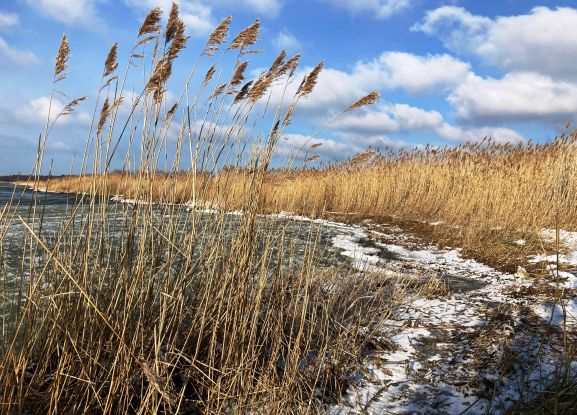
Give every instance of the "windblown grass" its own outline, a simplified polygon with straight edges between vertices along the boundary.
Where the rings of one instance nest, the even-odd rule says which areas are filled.
[[[346,280],[339,272],[318,269],[314,260],[320,249],[318,227],[308,227],[304,252],[286,236],[286,222],[263,224],[256,219],[275,147],[298,102],[312,92],[322,64],[305,76],[295,96],[287,98],[287,111],[262,105],[272,84],[293,83],[300,56],[287,59],[284,51],[258,79],[243,84],[246,61],[258,39],[258,20],[226,44],[231,18],[225,19],[211,35],[194,66],[175,105],[167,109],[166,89],[175,61],[187,42],[177,5],[173,6],[165,29],[161,28],[161,9],[152,9],[143,23],[123,74],[118,72],[118,47],[115,43],[106,57],[94,114],[81,164],[82,174],[68,181],[66,190],[85,191],[91,195],[79,196],[56,225],[47,230],[46,207],[38,195],[26,206],[16,191],[12,202],[0,211],[0,248],[19,247],[17,257],[5,257],[1,264],[3,287],[1,304],[4,317],[1,336],[0,392],[2,413],[243,413],[249,411],[267,413],[316,412],[339,397],[363,350],[374,342],[372,336],[380,321],[388,317],[392,306],[402,299],[404,283],[369,274]],[[31,179],[37,187],[45,167],[44,150],[57,120],[70,114],[82,99],[72,100],[60,114],[49,112]],[[63,35],[54,72],[52,97],[65,81],[70,53],[68,39]],[[213,202],[226,209],[237,207],[245,213],[234,220],[221,213],[209,215],[174,204],[185,199],[195,205]],[[168,132],[172,124],[177,125],[176,153],[170,173],[158,174],[158,164],[166,150]],[[147,81],[128,103],[125,89],[134,66]],[[111,193],[121,193],[144,202],[133,206],[106,202]],[[110,175],[110,164],[125,149],[125,174]],[[204,75],[196,72],[205,59],[216,61]],[[233,67],[219,67],[222,58],[233,54]],[[191,166],[188,173],[182,174],[181,161],[186,157]],[[352,109],[374,102],[377,97],[374,93]],[[226,174],[219,168],[229,166]]]
[[[363,153],[346,162],[318,168],[290,168],[266,172],[259,202],[259,210],[263,212],[288,211],[314,216],[322,216],[329,212],[352,213],[361,216],[396,216],[410,220],[442,221],[452,225],[458,225],[473,231],[495,227],[527,231],[558,225],[566,229],[577,229],[577,207],[574,196],[577,191],[577,155],[577,134],[571,133],[546,144],[522,143],[516,145],[496,143],[490,140],[443,149],[423,149]],[[165,174],[157,176],[154,196],[159,200],[163,199],[164,189],[176,187],[175,200],[184,204],[192,198],[190,175],[182,174],[170,177]],[[247,172],[231,169],[205,177],[197,186],[211,188],[210,195],[220,182],[229,182],[233,188],[244,188]],[[119,194],[132,198],[138,193],[139,184],[126,174],[118,173],[110,176],[108,194]],[[52,190],[79,192],[88,190],[88,186],[74,177],[53,179],[49,185]],[[241,199],[230,198],[227,202],[235,209],[241,209]]]
[[[413,281],[398,281],[379,275],[362,274],[348,279],[335,270],[317,269],[319,228],[309,227],[304,252],[298,252],[282,221],[261,225],[257,213],[286,210],[317,217],[336,212],[366,216],[394,215],[408,219],[441,221],[462,227],[470,239],[496,225],[517,231],[556,226],[577,230],[575,135],[564,136],[549,144],[504,145],[486,142],[452,148],[362,153],[348,162],[318,168],[270,170],[275,149],[299,102],[311,94],[323,65],[322,61],[301,80],[295,80],[300,55],[287,58],[284,50],[257,79],[245,81],[248,63],[258,39],[258,20],[227,42],[230,17],[222,21],[204,46],[175,104],[167,102],[166,90],[175,62],[188,42],[175,5],[163,29],[160,9],[151,10],[139,31],[124,73],[118,71],[118,45],[113,45],[104,63],[97,101],[78,176],[40,181],[45,169],[44,150],[57,120],[73,111],[85,98],[72,99],[60,114],[49,113],[29,183],[49,190],[82,193],[57,228],[47,234],[42,200],[38,198],[29,206],[22,206],[17,195],[0,213],[0,246],[20,246],[16,269],[1,262],[3,319],[0,389],[2,413],[318,413],[340,396],[366,347],[381,347],[372,335],[408,290],[436,291],[442,288]],[[53,97],[65,79],[71,50],[64,35],[55,64]],[[274,109],[266,101],[271,87],[299,81],[296,94]],[[129,94],[126,90],[135,66],[145,80],[140,92]],[[353,103],[344,113],[375,103],[379,94],[372,93]],[[140,201],[132,205],[107,203],[113,194]],[[111,165],[120,158],[125,164],[121,172],[111,173]],[[240,209],[244,213],[232,221],[223,212]],[[167,162],[167,147],[174,142],[175,157]],[[208,207],[218,211],[209,215],[199,211]],[[198,69],[208,62],[206,73]],[[230,56],[232,65],[222,64]]]

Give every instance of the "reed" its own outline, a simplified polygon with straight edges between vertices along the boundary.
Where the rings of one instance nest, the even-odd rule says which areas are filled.
[[[577,230],[577,206],[574,199],[577,189],[577,175],[573,166],[577,165],[577,133],[564,134],[549,143],[500,144],[490,140],[453,147],[406,150],[367,151],[341,163],[334,163],[315,168],[283,168],[266,172],[259,204],[260,212],[288,211],[321,218],[329,212],[356,213],[359,217],[374,216],[394,216],[408,220],[439,221],[463,227],[475,235],[476,231],[493,227],[502,227],[512,230],[532,231],[543,228],[554,228],[557,224],[565,229]],[[202,186],[214,187],[219,181],[226,180],[233,186],[243,187],[246,173],[237,169],[225,169],[204,178]],[[110,193],[134,197],[137,188],[121,172],[110,175]],[[87,189],[86,185],[73,186],[76,179],[63,177],[51,181],[50,188],[59,191],[81,192]],[[184,184],[176,195],[176,202],[184,203],[191,199],[190,186]],[[156,189],[158,199],[164,190],[166,175],[161,173],[158,178]],[[230,200],[233,209],[241,209],[241,200]],[[177,181],[187,182],[186,174],[180,174]],[[311,144],[305,150],[317,149],[321,144]],[[350,107],[358,108],[364,98]],[[311,161],[320,157],[314,154],[307,159]]]
[[[308,75],[287,113],[257,103],[266,98],[272,82],[292,82],[299,58],[280,54],[266,74],[236,91],[246,75],[247,63],[242,59],[258,41],[258,20],[226,44],[231,18],[226,18],[210,36],[173,106],[166,102],[166,86],[175,63],[187,40],[177,6],[172,7],[166,28],[161,28],[161,9],[152,9],[139,30],[124,72],[119,71],[117,44],[113,45],[105,61],[79,176],[44,183],[51,189],[81,192],[56,223],[38,196],[28,205],[15,190],[12,202],[0,211],[0,247],[13,255],[0,263],[3,285],[0,379],[1,413],[235,413],[255,411],[264,413],[317,412],[338,399],[379,325],[404,296],[405,282],[367,273],[352,279],[335,270],[318,269],[315,259],[322,250],[319,227],[309,226],[301,230],[309,241],[299,253],[287,221],[259,218],[260,202],[268,197],[269,167],[278,140],[300,98],[311,93],[322,64]],[[38,187],[43,166],[44,149],[56,120],[74,110],[79,101],[75,99],[62,114],[49,113],[39,146],[33,181]],[[53,91],[65,81],[70,49],[67,38],[63,36],[54,72]],[[177,131],[176,154],[165,173],[158,173],[166,155],[171,127]],[[146,80],[130,101],[126,88],[133,69]],[[110,196],[120,193],[140,201],[134,205],[109,203]],[[215,61],[207,76],[198,73],[199,61]],[[124,160],[124,170],[117,174],[110,172],[112,160]],[[232,219],[222,212],[237,208],[245,213]],[[206,206],[218,206],[220,211],[209,215],[200,211]],[[220,64],[232,53],[233,68]]]

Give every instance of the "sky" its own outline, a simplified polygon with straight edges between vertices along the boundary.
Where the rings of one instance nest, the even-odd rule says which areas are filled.
[[[376,90],[382,95],[378,104],[341,116],[315,138],[322,161],[344,160],[368,148],[456,145],[489,137],[499,142],[548,141],[561,133],[568,122],[577,121],[577,7],[575,1],[502,0],[498,1],[460,0],[178,0],[190,40],[174,72],[168,93],[175,97],[205,40],[222,18],[232,14],[231,35],[261,18],[260,54],[250,58],[253,76],[284,49],[290,54],[302,52],[302,74],[322,60],[326,63],[314,93],[302,103],[278,148],[279,155],[287,154],[306,143],[310,134],[363,95]],[[119,41],[119,63],[123,69],[139,28],[150,7],[160,6],[168,13],[171,0],[0,0],[0,174],[27,173],[32,169],[39,135],[46,120],[55,57],[62,33],[68,34],[71,51],[69,75],[61,87],[70,98],[81,96],[89,98],[72,115],[59,120],[48,141],[47,156],[56,175],[75,170],[86,141],[103,63],[112,44]],[[69,98],[56,96],[55,108],[63,107]]]

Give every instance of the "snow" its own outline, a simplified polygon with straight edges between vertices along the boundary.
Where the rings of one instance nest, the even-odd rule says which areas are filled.
[[[577,324],[577,299],[562,300],[560,305],[550,302],[537,306],[535,309],[536,314],[542,318],[547,323],[556,326],[562,326],[565,324],[573,325]]]
[[[565,264],[573,266],[577,266],[577,232],[563,230],[559,230],[559,235],[560,243],[567,252],[559,255],[559,261],[561,264]],[[538,262],[557,263],[557,254],[553,255],[537,255],[531,258],[531,262]],[[538,233],[547,241],[552,242],[556,241],[556,229],[543,229]]]
[[[380,262],[380,257],[373,255],[378,252],[378,249],[369,247],[363,247],[358,243],[361,239],[366,238],[367,234],[362,231],[354,229],[351,234],[342,234],[332,238],[332,243],[334,247],[342,250],[339,254],[351,258],[353,261],[352,266],[361,271],[374,270],[372,271],[378,270],[378,267],[372,267]]]
[[[441,248],[415,243],[414,238],[391,228],[375,230],[326,222],[340,232],[331,240],[342,256],[349,258],[353,267],[361,271],[380,272],[401,277],[409,273],[425,275],[432,272],[441,277],[460,278],[470,287],[442,298],[424,298],[417,292],[406,292],[405,302],[395,311],[394,318],[383,322],[382,332],[394,345],[394,350],[365,357],[363,373],[352,377],[349,387],[341,402],[327,409],[330,414],[380,414],[384,413],[439,414],[467,414],[505,413],[512,403],[528,395],[537,396],[547,384],[547,377],[555,373],[562,360],[559,336],[554,334],[543,339],[539,326],[561,327],[565,321],[569,325],[577,325],[577,298],[554,302],[540,295],[515,295],[535,282],[522,273],[506,274],[473,260],[463,258],[459,249]],[[552,287],[577,288],[577,276],[561,270],[559,281],[550,283]],[[512,349],[515,359],[510,373],[501,373],[501,363],[510,355]],[[532,325],[526,322],[527,313],[532,312],[538,320]],[[375,237],[386,242],[372,242]]]

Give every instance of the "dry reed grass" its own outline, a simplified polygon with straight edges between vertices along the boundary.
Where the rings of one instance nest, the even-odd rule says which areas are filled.
[[[297,242],[286,236],[287,223],[262,224],[257,221],[258,201],[267,197],[268,168],[277,141],[301,96],[311,93],[322,64],[316,67],[304,80],[287,113],[253,105],[266,94],[271,82],[288,82],[294,77],[299,55],[286,61],[282,53],[261,82],[247,83],[238,93],[233,89],[241,83],[247,65],[241,59],[258,40],[258,20],[234,38],[226,50],[220,50],[232,19],[226,18],[211,35],[198,59],[236,52],[236,63],[227,76],[226,68],[214,67],[210,78],[198,76],[196,63],[176,104],[167,110],[165,89],[174,61],[187,43],[177,6],[173,6],[166,29],[160,28],[161,9],[153,9],[142,24],[124,74],[118,73],[116,43],[107,56],[81,166],[83,174],[48,186],[52,189],[61,184],[66,191],[87,191],[91,196],[80,196],[49,229],[46,208],[36,193],[28,206],[15,191],[12,202],[0,211],[0,248],[19,247],[17,256],[0,264],[3,286],[0,379],[0,413],[248,413],[307,413],[319,411],[338,398],[379,324],[402,298],[404,283],[374,275],[345,278],[339,272],[318,269],[315,265],[320,230],[313,226],[304,232],[308,242],[297,256]],[[132,100],[127,120],[119,119],[130,67],[150,68],[140,94]],[[178,123],[177,155],[170,173],[158,174],[158,163],[166,147],[169,125]],[[239,208],[245,212],[233,223],[223,214],[207,215],[175,203],[217,204],[224,209]],[[44,162],[44,149],[56,118],[67,115],[49,113],[31,180],[38,187]],[[63,37],[54,72],[53,90],[65,80],[69,54],[68,39]],[[123,142],[128,146],[123,174],[110,174],[109,167]],[[108,196],[118,193],[146,202],[132,206],[106,203]],[[193,169],[181,174],[180,160],[188,150]],[[260,131],[268,110],[272,126],[267,134]],[[130,156],[136,151],[141,156],[136,166]],[[193,79],[199,79],[199,89],[189,88]]]
[[[487,140],[481,143],[460,145],[452,148],[378,152],[372,151],[357,155],[349,161],[318,168],[298,169],[292,168],[267,171],[258,209],[264,212],[289,211],[317,217],[330,212],[356,213],[360,216],[395,216],[409,220],[442,221],[452,225],[463,226],[472,232],[471,237],[478,235],[477,231],[500,227],[512,230],[531,231],[545,227],[555,228],[557,217],[563,229],[577,229],[577,207],[574,197],[577,191],[577,158],[576,133],[571,133],[544,144],[500,144]],[[190,179],[187,174],[169,175],[159,174],[156,185],[157,199],[161,199],[165,188],[177,187],[176,200],[183,203],[191,199]],[[236,169],[225,169],[210,176],[206,176],[200,186],[214,187],[220,180],[230,182],[234,186],[243,188],[246,172]],[[137,193],[132,179],[120,173],[110,175],[108,194],[120,194],[131,198]],[[86,191],[88,187],[71,177],[52,180],[49,187],[53,190],[77,192]],[[230,200],[233,209],[240,209],[240,200]]]

